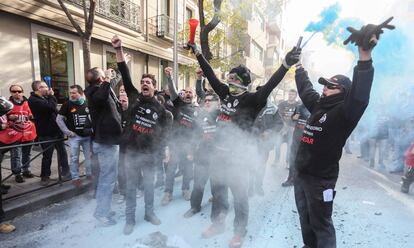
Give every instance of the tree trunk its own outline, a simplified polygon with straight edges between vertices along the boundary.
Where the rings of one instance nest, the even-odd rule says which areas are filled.
[[[90,37],[88,38],[83,38],[82,41],[83,56],[84,66],[84,70],[85,74],[83,75],[86,75],[86,72],[91,68],[90,51],[91,38]]]
[[[205,23],[204,4],[203,6],[204,2],[203,0],[199,0],[199,4],[198,5],[199,9],[200,27],[200,42],[202,54],[203,54],[207,61],[210,61],[213,57],[213,55],[210,49],[208,37],[210,32],[220,23],[220,15],[222,0],[214,0],[213,4],[214,6],[214,15],[210,22],[207,24]]]

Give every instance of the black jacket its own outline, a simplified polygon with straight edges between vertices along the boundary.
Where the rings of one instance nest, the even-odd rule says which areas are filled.
[[[167,114],[165,108],[157,101],[155,97],[145,97],[133,86],[128,67],[125,62],[118,63],[118,68],[121,73],[125,90],[128,96],[129,103],[126,118],[127,125],[124,136],[127,142],[126,144],[128,148],[134,150],[146,153],[152,153],[156,151],[164,145],[165,137],[165,132],[167,129]]]
[[[354,69],[353,80],[350,91],[327,97],[320,97],[318,93],[314,90],[312,84],[309,79],[307,73],[304,69],[297,69],[295,77],[299,95],[304,104],[311,114],[305,126],[299,146],[295,164],[299,174],[303,174],[330,179],[337,179],[339,171],[339,163],[342,153],[342,149],[346,141],[362,116],[369,102],[369,97],[373,79],[374,71],[372,65],[372,61],[359,61],[357,66]]]
[[[38,137],[62,137],[63,135],[56,122],[57,112],[57,101],[54,96],[50,96],[42,97],[37,95],[32,91],[28,101],[28,103],[34,117],[34,120]]]
[[[93,141],[97,143],[114,145],[115,144],[120,144],[122,131],[120,108],[119,103],[111,87],[110,83],[105,82],[100,85],[90,84],[85,90],[85,94],[87,98],[88,106],[93,128]]]

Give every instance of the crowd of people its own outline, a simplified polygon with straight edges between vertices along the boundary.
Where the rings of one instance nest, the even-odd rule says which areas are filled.
[[[143,191],[145,208],[144,220],[158,226],[161,222],[154,211],[154,187],[165,186],[161,205],[166,206],[172,201],[175,178],[182,175],[182,197],[190,202],[188,211],[183,213],[185,218],[190,218],[200,212],[206,184],[210,181],[211,201],[211,224],[202,234],[202,238],[210,238],[225,232],[225,220],[231,205],[234,209],[234,235],[229,244],[230,247],[241,247],[247,232],[249,213],[249,197],[255,195],[264,196],[263,183],[269,153],[275,151],[275,164],[283,157],[289,170],[287,179],[281,186],[295,186],[295,199],[299,214],[304,247],[335,247],[336,239],[331,217],[342,149],[367,107],[373,76],[371,53],[372,47],[366,49],[359,42],[359,60],[352,80],[342,75],[318,79],[324,87],[321,95],[314,90],[306,71],[300,64],[301,47],[295,47],[287,54],[282,64],[267,82],[252,92],[248,90],[251,80],[249,69],[241,64],[228,72],[226,83],[221,81],[195,44],[188,44],[198,61],[196,88],[178,89],[172,68],[165,68],[165,73],[168,83],[168,89],[159,92],[155,75],[145,74],[134,84],[127,65],[129,57],[123,50],[121,38],[114,36],[111,42],[116,52],[117,68],[105,71],[97,67],[89,69],[85,75],[88,85],[85,90],[79,85],[71,85],[69,91],[69,100],[58,109],[53,90],[44,81],[34,81],[29,99],[24,98],[22,85],[15,84],[10,86],[10,100],[2,99],[0,142],[2,146],[22,144],[14,148],[1,150],[1,156],[10,151],[11,157],[11,168],[17,183],[34,176],[30,170],[31,143],[38,140],[43,150],[41,169],[41,184],[46,187],[50,182],[53,151],[57,149],[58,167],[63,180],[72,180],[75,187],[82,187],[79,169],[79,157],[82,150],[85,160],[84,164],[86,179],[96,182],[95,192],[96,204],[94,216],[100,226],[109,226],[117,224],[111,206],[113,192],[117,191],[125,200],[126,222],[122,233],[129,235],[135,230],[136,218],[137,191]],[[296,89],[288,91],[288,99],[276,105],[271,101],[270,94],[282,80],[289,68],[296,65]],[[410,185],[414,180],[414,142],[405,153],[406,163],[409,168],[403,178],[402,191],[407,193]],[[381,150],[383,133],[379,131],[378,138],[368,139],[369,147],[362,145],[361,155],[372,161],[376,145]],[[287,143],[287,156],[281,156],[281,143]],[[9,186],[1,184],[2,195],[7,193]],[[65,147],[64,136],[70,148],[69,160]],[[2,225],[4,232],[13,230],[11,226]],[[370,35],[370,40],[377,42],[378,37]],[[96,171],[92,168],[94,164],[99,165]],[[234,204],[229,204],[229,199],[233,199]],[[205,87],[207,80],[211,88]],[[380,156],[379,164],[385,160]],[[298,94],[302,102],[297,101]]]

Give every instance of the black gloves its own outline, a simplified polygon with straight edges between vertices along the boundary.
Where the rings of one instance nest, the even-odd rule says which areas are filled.
[[[300,61],[301,50],[303,49],[299,48],[293,47],[293,49],[287,53],[284,59],[283,64],[285,68],[289,69],[290,67]]]
[[[372,35],[375,35],[377,39],[379,39],[381,34],[385,31],[383,31],[384,28],[389,29],[391,30],[395,28],[395,26],[389,24],[393,18],[393,17],[388,18],[386,21],[379,25],[370,24],[363,26],[362,26],[360,30],[357,30],[352,27],[348,27],[347,30],[352,33],[351,34],[342,44],[346,45],[350,42],[358,46],[362,47],[363,50],[367,51],[375,47],[376,43],[371,41]]]
[[[195,54],[197,57],[200,53],[201,54],[196,44],[194,44],[196,43],[192,44],[189,42],[188,42],[186,47],[185,48],[189,50],[190,49],[192,50],[193,54]]]

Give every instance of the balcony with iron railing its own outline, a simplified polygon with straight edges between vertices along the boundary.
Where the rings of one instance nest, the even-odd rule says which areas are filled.
[[[160,15],[158,15],[147,19],[148,23],[148,31],[150,35],[153,35],[157,37],[166,39],[171,40],[173,40],[174,36],[174,19],[164,14]],[[178,28],[177,33],[181,30],[181,24],[178,24]]]
[[[130,0],[97,0],[96,11],[96,15],[112,21],[116,23],[127,27],[131,29],[136,31],[141,32],[140,17],[141,10],[140,6]],[[89,9],[89,1],[77,0],[64,0],[73,4],[78,7],[83,8],[83,4],[86,3]]]

